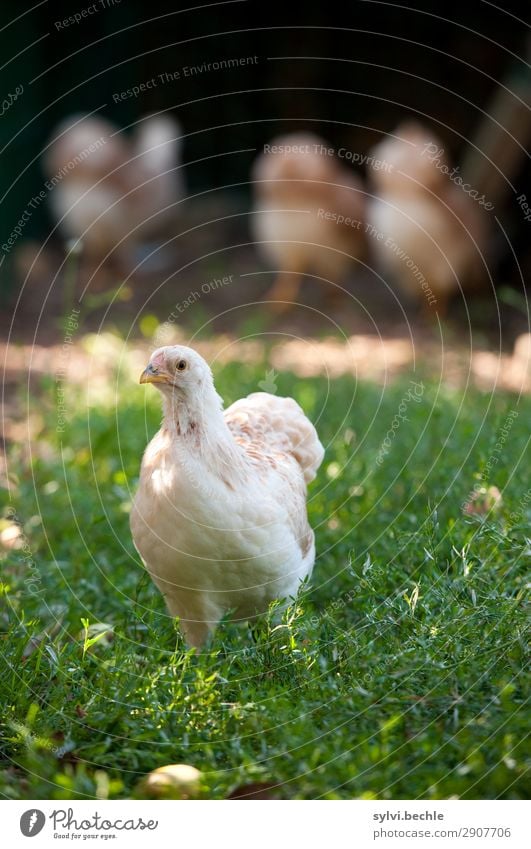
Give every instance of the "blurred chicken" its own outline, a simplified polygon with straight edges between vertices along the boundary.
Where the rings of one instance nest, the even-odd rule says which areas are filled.
[[[329,146],[318,137],[309,133],[285,135],[274,140],[255,162],[252,173],[254,183],[255,205],[253,219],[254,235],[259,247],[279,275],[265,297],[275,302],[278,310],[287,308],[296,299],[304,273],[313,274],[343,286],[349,265],[363,256],[365,247],[364,216],[365,193],[362,182],[333,156],[327,153]]]
[[[396,281],[403,291],[421,301],[426,312],[433,304],[439,314],[444,315],[449,297],[460,288],[464,291],[479,287],[486,277],[483,256],[486,245],[486,212],[450,176],[451,168],[446,161],[440,140],[418,123],[412,121],[400,125],[391,137],[380,143],[372,152],[374,159],[382,162],[384,166],[372,172],[372,179],[377,195],[368,203],[369,241],[380,264]]]
[[[69,118],[57,127],[43,163],[53,213],[65,238],[82,240],[85,257],[94,264],[109,258],[123,271],[128,271],[139,261],[141,249],[146,253],[150,240],[170,235],[176,205],[183,193],[178,166],[180,143],[180,127],[170,115],[150,116],[143,119],[131,138],[120,132],[115,126],[102,118],[82,115]]]
[[[465,182],[484,193],[493,206],[499,207],[508,200],[512,200],[519,173],[525,166],[531,141],[531,35],[527,33],[525,55],[521,57],[515,55],[505,75],[495,87],[480,121],[473,133],[465,152],[461,170]]]

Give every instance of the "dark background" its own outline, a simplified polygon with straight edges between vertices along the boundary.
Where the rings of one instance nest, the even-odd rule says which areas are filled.
[[[3,59],[3,97],[23,83],[25,92],[1,119],[2,175],[1,242],[8,236],[30,198],[42,188],[43,178],[39,163],[40,154],[58,120],[74,112],[98,110],[125,129],[148,111],[174,110],[185,132],[184,158],[187,187],[190,194],[225,185],[234,193],[248,193],[249,168],[257,148],[279,132],[310,127],[336,145],[364,152],[403,117],[415,114],[434,128],[451,154],[459,162],[499,83],[530,71],[521,57],[525,56],[529,2],[506,2],[503,9],[482,0],[399,3],[359,0],[346,4],[318,2],[227,2],[183,11],[159,0],[144,3],[131,0],[97,2],[98,12],[60,30],[55,23],[91,5],[87,2],[46,2],[26,13],[16,0],[4,0],[0,48]],[[204,73],[163,84],[137,97],[114,103],[112,95],[166,72],[173,72],[186,66],[256,55],[258,63],[241,68]],[[530,269],[529,227],[512,195],[498,211],[525,273]],[[53,226],[44,203],[30,220],[23,236],[42,239]],[[499,273],[508,281],[518,276],[514,261],[507,252],[499,257]],[[529,191],[531,171],[529,161],[519,172],[514,185],[518,193]],[[252,151],[213,158],[221,151],[240,151],[251,147]],[[1,279],[5,288],[9,266],[6,262]]]

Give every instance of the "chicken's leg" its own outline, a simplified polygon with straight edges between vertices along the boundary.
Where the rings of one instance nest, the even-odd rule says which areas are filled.
[[[179,626],[181,631],[188,646],[196,648],[200,650],[204,645],[215,628],[217,623],[216,621],[202,621],[201,619],[185,618],[186,611],[194,611],[194,592],[186,593],[181,587],[179,588],[180,598],[178,600],[171,594],[162,590],[161,582],[156,580],[156,583],[163,592],[167,607],[171,616],[179,619]],[[192,615],[188,612],[188,616]]]
[[[181,631],[188,646],[195,648],[199,650],[204,646],[210,636],[211,630],[208,623],[196,621],[184,620],[181,619],[179,623]]]
[[[293,303],[299,292],[302,282],[302,276],[301,272],[295,271],[281,271],[278,275],[273,284],[264,296],[264,300],[271,301],[270,308],[273,312],[280,313],[288,311],[293,305]]]

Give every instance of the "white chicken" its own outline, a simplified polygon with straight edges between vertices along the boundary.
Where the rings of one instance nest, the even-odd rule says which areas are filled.
[[[371,172],[377,195],[368,203],[369,240],[377,260],[406,294],[421,301],[426,312],[434,305],[439,314],[444,315],[449,297],[456,291],[476,288],[483,282],[484,266],[482,258],[486,240],[485,215],[477,204],[448,176],[449,170],[439,139],[417,122],[411,121],[399,126],[391,137],[380,143],[372,152],[374,159],[383,162],[385,166]],[[441,151],[437,157],[433,151]]]
[[[314,274],[343,287],[348,267],[364,254],[365,242],[364,208],[365,193],[362,181],[331,154],[329,145],[317,136],[309,133],[296,133],[276,138],[256,160],[252,173],[255,202],[253,229],[257,245],[271,265],[276,266],[277,278],[265,297],[273,302],[272,308],[280,311],[287,308],[296,299],[304,274]]]
[[[125,135],[113,124],[97,116],[72,116],[57,127],[42,164],[48,179],[50,203],[60,230],[67,239],[82,239],[85,256],[94,263],[110,258],[125,272],[138,260],[135,248],[164,233],[174,219],[176,206],[183,193],[178,163],[181,128],[172,116],[165,114],[144,117],[131,137]]]
[[[155,384],[163,396],[163,425],[146,449],[142,462],[138,490],[134,500],[130,522],[134,543],[152,579],[163,594],[170,614],[180,618],[180,627],[189,646],[201,647],[222,617],[229,613],[234,620],[248,619],[266,611],[271,600],[294,598],[301,582],[311,574],[315,557],[314,533],[309,524],[306,505],[307,485],[314,477],[325,453],[314,428],[294,399],[258,392],[236,402],[223,412],[223,403],[215,388],[210,368],[196,351],[183,346],[168,346],[155,350],[139,382]]]

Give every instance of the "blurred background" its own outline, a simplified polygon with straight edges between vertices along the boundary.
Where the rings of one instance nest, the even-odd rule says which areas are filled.
[[[531,137],[528,3],[510,2],[502,9],[485,2],[386,3],[358,0],[346,6],[316,2],[255,4],[233,0],[188,10],[168,9],[167,4],[101,0],[91,3],[43,2],[27,11],[7,0],[0,35],[4,63],[2,203],[0,213],[2,335],[47,345],[62,341],[62,317],[76,303],[85,330],[111,324],[134,337],[149,325],[166,322],[176,306],[205,285],[195,303],[179,310],[179,326],[196,328],[212,318],[208,330],[231,330],[243,320],[260,329],[269,319],[302,333],[353,333],[430,338],[444,320],[457,332],[509,352],[527,325],[526,282],[530,268],[531,171],[526,150]],[[264,145],[292,134],[313,133],[309,142],[326,144],[322,173],[311,176],[312,157],[295,155],[291,166],[282,153],[259,170]],[[290,241],[317,243],[330,262],[277,247],[283,235]],[[312,309],[243,307],[273,294],[269,300],[296,300]],[[307,219],[272,218],[271,209],[305,209]],[[402,184],[386,179],[392,170],[407,174]],[[329,192],[330,184],[348,187],[342,198]],[[264,190],[270,181],[281,181],[280,192]],[[322,223],[318,210],[329,211],[332,222]],[[326,188],[307,194],[311,181]],[[230,285],[210,283],[231,274]]]

